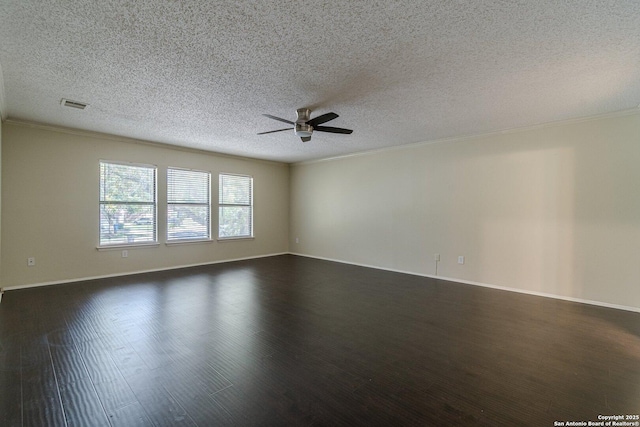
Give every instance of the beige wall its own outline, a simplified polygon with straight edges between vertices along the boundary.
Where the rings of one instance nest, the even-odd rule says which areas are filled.
[[[89,134],[81,134],[5,122],[3,126],[2,169],[2,286],[10,287],[165,268],[286,252],[288,247],[289,168],[286,164],[220,156],[148,144],[141,144]],[[166,166],[212,171],[212,217],[217,218],[217,173],[224,172],[253,175],[254,179],[254,240],[166,246],[164,242],[166,210]],[[128,258],[122,258],[120,250],[98,251],[98,210],[99,164],[100,159],[158,165],[158,210],[160,245],[154,248],[130,248]],[[27,257],[36,257],[36,267],[27,267]]]
[[[533,292],[640,308],[640,114],[634,114],[473,138],[427,144],[345,158],[293,165],[291,169],[291,207],[290,246],[291,252],[428,275],[436,275],[435,252],[442,256],[437,270],[440,276]],[[456,264],[459,255],[466,256],[464,265]]]
[[[640,114],[624,116],[557,125],[532,130],[414,146],[382,152],[291,166],[291,177],[288,165],[206,154],[91,135],[84,135],[7,122],[0,125],[2,191],[0,285],[10,287],[181,266],[291,251],[297,253],[435,276],[434,253],[441,254],[437,275],[527,291],[640,308],[640,190]],[[121,258],[120,251],[97,251],[98,229],[98,163],[99,159],[157,164],[159,168],[158,188],[164,188],[166,166],[211,170],[215,197],[218,171],[249,174],[255,177],[255,240],[173,246],[160,245],[156,248],[129,249],[129,258]],[[159,236],[164,236],[164,192],[159,190]],[[36,257],[36,267],[27,267],[26,258]],[[458,255],[465,255],[465,265],[455,263]]]

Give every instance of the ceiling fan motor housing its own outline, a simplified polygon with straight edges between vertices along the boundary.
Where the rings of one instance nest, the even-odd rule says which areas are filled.
[[[307,108],[297,109],[297,119],[295,125],[295,134],[300,137],[310,137],[313,132],[313,127],[305,122],[310,121],[310,115],[311,111]]]

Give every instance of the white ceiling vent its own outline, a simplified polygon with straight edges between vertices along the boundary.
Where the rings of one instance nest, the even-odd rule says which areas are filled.
[[[88,106],[88,104],[76,101],[69,100],[65,98],[61,99],[61,105],[64,106],[83,110],[84,109]]]

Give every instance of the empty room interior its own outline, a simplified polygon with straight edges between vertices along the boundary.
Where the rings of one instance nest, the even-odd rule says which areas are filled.
[[[405,0],[386,2],[203,1],[197,0],[51,2],[0,0],[0,426],[23,426],[422,425],[499,426],[640,425],[640,7],[638,1],[542,0],[534,2]]]

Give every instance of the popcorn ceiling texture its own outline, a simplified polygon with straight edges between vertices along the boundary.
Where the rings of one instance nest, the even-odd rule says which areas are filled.
[[[376,1],[368,0],[299,2],[279,0],[258,1],[123,1],[105,0],[60,1],[0,0],[0,63],[3,74],[7,117],[101,132],[231,154],[289,162],[321,158],[391,146],[513,128],[634,108],[640,103],[640,2],[636,0],[590,0]],[[266,113],[294,120],[296,108],[311,107],[312,117],[332,110],[341,116],[327,125],[354,129],[352,136],[315,132],[310,143],[303,143],[289,131],[259,136],[255,133],[283,128],[282,123],[260,116]],[[85,111],[61,107],[61,97],[91,104]]]

